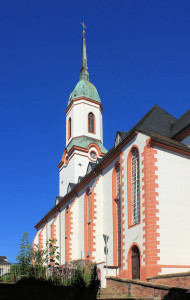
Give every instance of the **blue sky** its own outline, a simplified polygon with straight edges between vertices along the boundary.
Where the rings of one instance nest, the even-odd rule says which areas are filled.
[[[0,230],[0,255],[7,255],[9,261],[14,262],[19,249],[20,240],[24,232],[28,231],[31,242],[36,232],[34,226],[52,207],[58,194],[58,165],[65,147],[65,111],[69,95],[78,81],[81,63],[82,29],[80,24],[83,20],[87,26],[86,41],[90,80],[96,87],[101,98],[103,107],[104,145],[107,149],[112,147],[117,130],[128,131],[153,105],[157,104],[177,118],[189,109],[190,89],[190,1],[160,0],[58,0],[54,1],[46,0],[0,0],[0,7],[0,117],[1,127],[0,170],[0,195],[1,207]]]

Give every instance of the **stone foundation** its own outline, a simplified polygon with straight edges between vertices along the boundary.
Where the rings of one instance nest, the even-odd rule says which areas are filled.
[[[108,277],[106,278],[107,284],[107,288],[113,288],[119,292],[125,295],[135,297],[158,297],[161,299],[180,299],[178,300],[185,299],[190,299],[190,294],[187,289],[172,287],[168,285],[164,285],[156,283],[146,282],[134,280],[115,277]]]
[[[190,289],[190,272],[186,273],[182,273],[170,274],[157,276],[149,278],[147,278],[147,281],[153,283],[166,285],[174,287],[179,287],[183,288]]]

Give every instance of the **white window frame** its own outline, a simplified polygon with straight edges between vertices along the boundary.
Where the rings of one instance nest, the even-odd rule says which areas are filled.
[[[132,152],[131,165],[131,181],[132,199],[132,225],[138,224],[140,221],[140,193],[139,166],[139,152],[137,148],[134,148]]]

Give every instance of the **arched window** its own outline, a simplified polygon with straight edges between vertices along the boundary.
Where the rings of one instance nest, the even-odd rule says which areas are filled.
[[[135,148],[132,150],[131,163],[131,187],[132,205],[132,225],[136,224],[140,222],[140,202],[139,183],[139,153],[137,148]]]
[[[119,199],[120,199],[120,166],[118,163],[118,166],[116,168],[116,198]]]
[[[70,260],[70,235],[71,231],[70,222],[70,216],[69,205],[67,205],[67,207],[65,209],[65,261],[67,261],[67,264]]]
[[[71,128],[72,130],[71,126],[72,126],[71,122],[71,118],[69,118],[68,125],[68,139],[72,138],[71,137]]]
[[[88,258],[90,257],[91,253],[91,218],[91,198],[90,189],[87,189],[84,198],[84,234],[85,252],[85,257]]]
[[[113,170],[112,179],[112,186],[113,206],[113,238],[114,258],[113,256],[114,261],[114,265],[121,266],[121,201],[120,192],[121,188],[120,175],[120,166],[119,162],[117,162]]]
[[[121,206],[120,191],[121,187],[120,180],[120,165],[118,165],[116,169],[116,194],[117,214],[117,238],[118,258],[118,266],[121,266]]]
[[[90,219],[90,201],[89,192],[87,195],[87,222],[89,225]]]
[[[91,133],[95,133],[95,118],[93,113],[91,111],[88,115],[88,132]]]

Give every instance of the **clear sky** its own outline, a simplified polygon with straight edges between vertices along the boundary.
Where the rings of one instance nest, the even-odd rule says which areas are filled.
[[[87,25],[86,40],[90,80],[96,87],[100,95],[103,107],[104,145],[108,150],[112,147],[117,130],[127,131],[156,104],[178,118],[190,108],[190,0],[185,0],[67,0],[0,0],[0,120],[1,124],[0,175],[0,255],[7,255],[9,261],[14,262],[19,249],[20,240],[24,232],[28,231],[31,242],[36,232],[34,225],[55,205],[55,198],[58,193],[58,165],[65,147],[65,110],[69,96],[78,81],[81,62],[82,38],[82,20]]]

